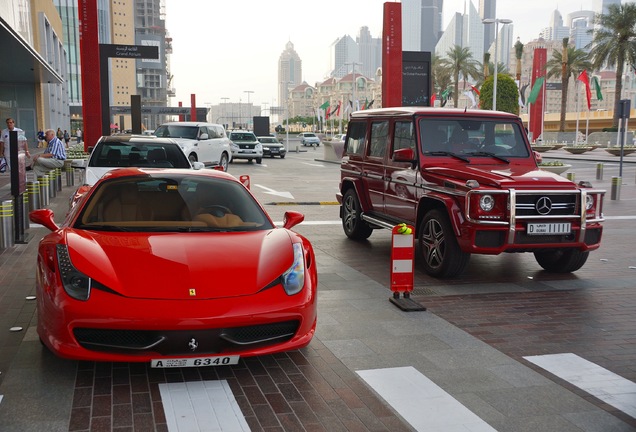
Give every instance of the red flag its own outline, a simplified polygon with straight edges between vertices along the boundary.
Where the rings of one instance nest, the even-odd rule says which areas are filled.
[[[583,70],[577,79],[581,81],[585,84],[587,101],[588,110],[592,109],[591,108],[591,92],[589,80],[586,70]]]
[[[478,95],[480,95],[480,91],[475,87],[476,86],[470,85],[471,89]]]
[[[434,93],[431,97],[430,104],[431,107],[434,107],[436,98],[436,96]]]
[[[336,112],[336,116],[339,116],[340,114],[341,101],[339,101],[337,107]]]

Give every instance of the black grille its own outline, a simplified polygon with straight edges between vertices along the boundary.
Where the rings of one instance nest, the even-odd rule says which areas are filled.
[[[564,216],[577,215],[577,200],[579,195],[575,194],[535,194],[531,195],[517,194],[516,197],[516,216],[536,216],[540,217],[544,215],[551,215]],[[537,202],[544,197],[550,198],[551,206],[550,213],[542,214],[537,211]]]
[[[601,230],[599,229],[587,229],[585,235],[585,244],[589,245],[593,245],[599,243],[601,239]]]
[[[504,242],[505,237],[505,233],[501,231],[477,231],[475,235],[475,246],[483,248],[497,248],[502,246]]]
[[[292,338],[298,329],[300,322],[295,320],[270,324],[228,328],[221,328],[191,331],[187,330],[129,330],[107,329],[77,328],[73,330],[76,339],[82,347],[95,351],[133,354],[150,352],[165,355],[195,354],[215,354],[230,350],[235,351],[256,347],[261,347],[283,342]],[[191,349],[194,344],[196,349]],[[194,339],[195,344],[191,343]]]

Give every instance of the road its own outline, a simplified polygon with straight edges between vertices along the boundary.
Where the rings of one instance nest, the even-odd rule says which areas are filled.
[[[174,425],[194,425],[191,430],[206,430],[200,421],[223,423],[224,413],[233,412],[242,419],[235,428],[221,426],[216,430],[355,430],[636,431],[636,296],[633,285],[636,268],[633,245],[636,210],[636,164],[625,164],[620,200],[609,200],[612,177],[619,172],[614,158],[604,161],[604,180],[595,180],[596,164],[605,156],[569,159],[577,181],[590,179],[596,187],[606,188],[604,242],[578,273],[557,276],[543,271],[531,255],[473,256],[465,273],[457,279],[439,281],[416,270],[413,298],[428,309],[420,312],[402,312],[389,302],[390,233],[376,230],[367,242],[348,241],[341,228],[336,201],[340,166],[322,160],[323,148],[301,148],[297,154],[293,146],[285,159],[264,159],[261,165],[237,160],[228,171],[238,177],[248,175],[251,189],[275,221],[282,221],[285,210],[302,211],[306,220],[295,229],[311,240],[317,253],[319,276],[319,323],[314,341],[304,350],[242,361],[238,366],[200,369],[152,370],[143,365],[73,362],[57,359],[41,348],[34,332],[34,304],[24,298],[32,293],[35,240],[0,253],[0,423],[2,431],[77,430],[177,430]],[[230,401],[214,398],[207,411],[197,413],[196,383],[210,387],[223,384]],[[54,206],[60,219],[66,202],[59,194]],[[18,325],[25,329],[20,333],[6,330]],[[33,228],[35,239],[43,228]]]

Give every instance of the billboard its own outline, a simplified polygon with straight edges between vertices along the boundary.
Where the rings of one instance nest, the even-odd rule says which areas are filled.
[[[402,106],[429,106],[432,86],[431,63],[431,52],[422,52],[404,51],[402,54]]]

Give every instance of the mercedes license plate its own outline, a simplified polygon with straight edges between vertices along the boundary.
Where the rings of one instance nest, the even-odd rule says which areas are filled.
[[[571,234],[571,223],[528,223],[527,228],[527,235],[542,235],[565,234]]]
[[[230,365],[237,365],[240,357],[239,355],[234,355],[232,356],[214,356],[210,357],[188,358],[155,359],[151,360],[151,368],[166,368],[189,367],[219,366]]]

